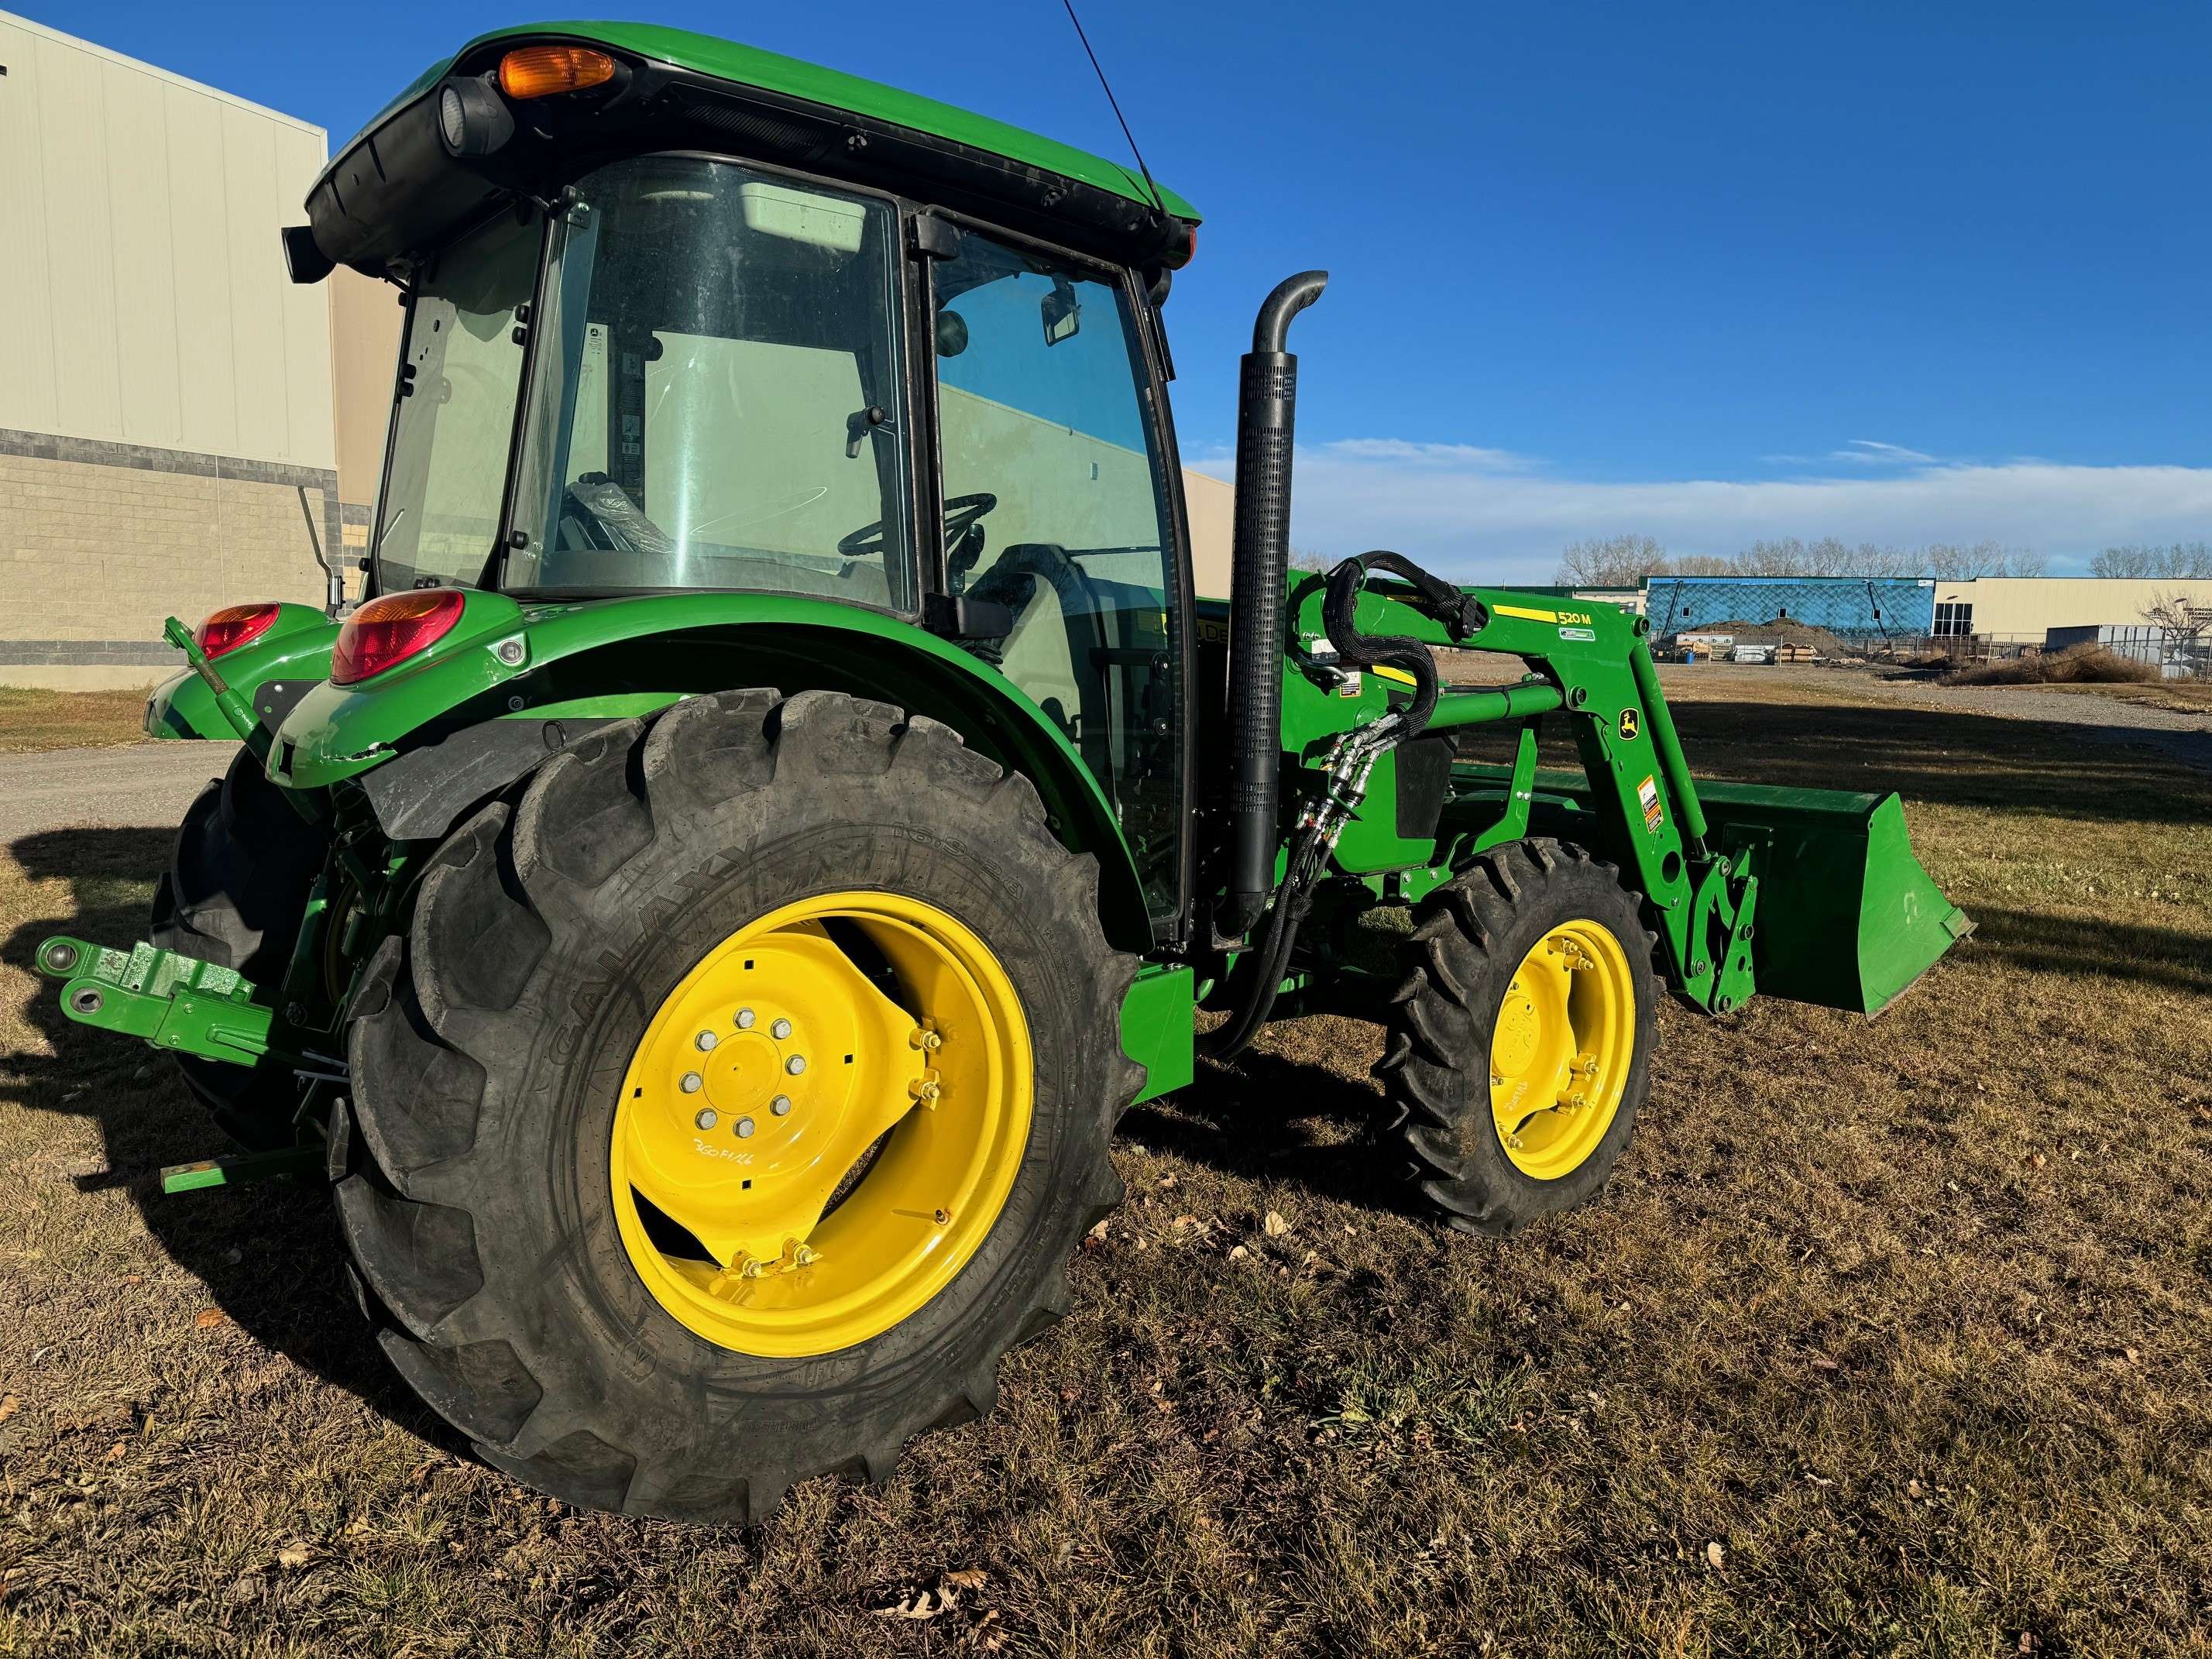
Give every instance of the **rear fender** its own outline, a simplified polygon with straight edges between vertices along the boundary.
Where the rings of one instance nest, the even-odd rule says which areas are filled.
[[[270,628],[253,641],[217,659],[224,682],[245,694],[272,732],[309,688],[326,678],[338,626],[317,608],[284,602]],[[189,667],[155,689],[149,698],[143,728],[151,738],[234,740],[238,735],[217,707],[213,692]]]
[[[471,614],[486,599],[483,628],[465,621],[435,652],[356,687],[316,686],[283,723],[269,761],[271,775],[289,788],[319,789],[406,760],[410,772],[440,765],[424,752],[489,722],[560,722],[579,734],[592,722],[648,713],[690,695],[757,684],[789,693],[820,688],[881,700],[942,721],[979,752],[1028,777],[1039,791],[1051,828],[1064,844],[1097,860],[1101,913],[1109,938],[1122,950],[1149,951],[1152,941],[1141,884],[1109,801],[1062,731],[1011,681],[969,653],[897,619],[831,601],[758,594],[657,594],[519,613],[495,595],[471,595]],[[506,782],[472,770],[483,738],[452,745],[455,770],[448,812],[411,812],[408,830],[451,818]],[[492,648],[520,637],[525,648],[514,663]],[[419,781],[404,793],[420,803]]]

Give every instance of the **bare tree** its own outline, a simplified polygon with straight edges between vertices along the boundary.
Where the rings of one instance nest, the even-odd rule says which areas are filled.
[[[2105,548],[2090,561],[2091,574],[2109,579],[2141,578],[2153,574],[2153,562],[2158,550],[2139,545],[2131,544]]]
[[[2152,598],[2139,613],[2145,621],[2164,631],[2168,653],[2194,664],[2200,657],[2201,643],[2212,629],[2212,605],[2192,604],[2186,592],[2154,590]]]
[[[1669,561],[1665,574],[1683,576],[1720,576],[1732,574],[1735,566],[1730,559],[1715,555],[1701,554],[1673,556]]]
[[[1325,554],[1316,550],[1294,548],[1290,550],[1288,563],[1291,569],[1308,572],[1322,573],[1332,568],[1335,562]]]
[[[1561,550],[1556,579],[1562,583],[1589,586],[1635,586],[1650,575],[1666,573],[1670,568],[1665,548],[1650,536],[1627,534],[1572,543]]]
[[[2212,544],[2199,541],[2164,545],[2131,544],[2107,547],[2092,558],[2089,568],[2093,575],[2112,578],[2197,580],[2212,578]]]

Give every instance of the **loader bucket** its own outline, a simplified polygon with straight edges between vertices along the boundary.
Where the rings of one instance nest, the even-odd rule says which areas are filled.
[[[1731,851],[1754,846],[1759,884],[1753,959],[1759,993],[1868,1014],[1878,1014],[1972,928],[1972,921],[1938,890],[1912,852],[1899,796],[1723,783],[1700,783],[1698,791],[1716,848]]]
[[[1722,851],[1756,848],[1754,869],[1760,879],[1753,949],[1757,992],[1874,1016],[1913,983],[1973,926],[1964,912],[1950,903],[1923,870],[1910,847],[1901,802],[1896,795],[1702,781],[1697,786],[1712,847]],[[1541,832],[1602,845],[1588,781],[1582,773],[1547,769],[1536,772],[1533,824]],[[1453,768],[1457,783],[1496,793],[1510,787],[1510,768],[1462,762]]]

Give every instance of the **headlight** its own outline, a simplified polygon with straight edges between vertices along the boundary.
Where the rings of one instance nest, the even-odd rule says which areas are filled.
[[[437,114],[441,140],[450,154],[459,158],[487,155],[501,148],[512,136],[514,124],[512,113],[488,76],[447,81],[440,88]]]

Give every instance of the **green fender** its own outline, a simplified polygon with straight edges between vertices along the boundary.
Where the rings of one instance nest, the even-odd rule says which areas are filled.
[[[1148,951],[1153,943],[1141,884],[1111,803],[1064,733],[1021,690],[994,668],[955,645],[890,616],[831,600],[759,593],[681,592],[526,607],[501,594],[469,591],[460,622],[430,648],[374,678],[343,687],[324,684],[307,693],[281,725],[268,764],[273,780],[295,790],[323,789],[363,773],[410,749],[490,719],[636,715],[696,693],[763,684],[790,693],[819,688],[877,698],[943,721],[980,752],[1029,777],[1039,791],[1055,835],[1073,851],[1091,853],[1098,863],[1101,913],[1110,939],[1123,950]]]
[[[216,659],[225,682],[252,699],[256,690],[264,684],[296,679],[319,681],[328,678],[330,656],[339,627],[316,607],[282,602],[276,619],[258,640]],[[143,725],[148,736],[159,739],[235,739],[238,735],[217,708],[212,690],[189,668],[156,688],[149,697]]]

